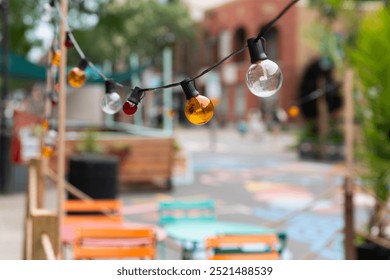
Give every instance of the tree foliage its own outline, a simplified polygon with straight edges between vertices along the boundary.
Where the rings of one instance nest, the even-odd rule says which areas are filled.
[[[360,164],[364,166],[364,171],[360,175],[364,181],[366,188],[374,192],[377,200],[370,219],[369,229],[379,229],[378,236],[385,236],[385,216],[390,186],[390,147],[389,143],[390,97],[390,70],[388,66],[390,62],[390,54],[388,50],[390,49],[390,9],[385,7],[378,12],[365,16],[358,31],[355,44],[351,45],[347,50],[348,57],[354,70],[358,74],[361,98],[358,99],[355,106],[361,125],[362,137],[357,154]]]
[[[113,61],[126,57],[131,52],[135,52],[141,55],[149,56],[154,55],[164,46],[186,38],[190,38],[193,34],[192,22],[187,9],[180,1],[168,1],[146,0],[133,1],[129,0],[75,0],[69,2],[68,20],[71,29],[84,52],[92,61],[100,63],[107,59]],[[46,0],[33,0],[17,1],[13,0],[9,2],[10,7],[9,44],[10,50],[22,55],[27,55],[32,48],[43,46],[42,39],[33,35],[37,28],[42,22],[42,16],[44,12],[44,4],[50,2]],[[75,52],[69,51],[70,63],[77,63],[78,58]],[[59,14],[54,12],[54,26],[59,24]]]
[[[348,54],[352,65],[358,75],[361,87],[362,100],[359,100],[358,113],[363,133],[363,137],[360,149],[359,158],[365,164],[368,172],[365,177],[369,186],[374,190],[378,197],[383,201],[387,201],[390,184],[390,147],[388,139],[390,112],[390,70],[388,66],[390,63],[390,54],[388,50],[390,49],[390,9],[384,9],[379,12],[367,16],[362,23],[357,38],[356,43],[348,49]]]
[[[128,58],[129,53],[137,53],[142,56],[150,56],[159,55],[162,48],[167,45],[192,36],[192,24],[187,8],[178,1],[172,1],[166,4],[161,4],[155,0],[142,0],[140,1],[110,1],[106,3],[102,3],[97,14],[98,18],[98,23],[93,27],[81,29],[73,33],[77,39],[88,57],[92,60],[100,63],[107,59],[114,62],[120,59]]]

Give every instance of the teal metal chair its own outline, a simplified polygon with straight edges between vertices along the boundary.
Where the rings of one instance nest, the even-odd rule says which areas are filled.
[[[179,200],[168,201],[160,202],[159,207],[159,225],[163,226],[168,223],[184,221],[211,221],[216,220],[215,208],[215,204],[214,200],[185,201]]]
[[[206,200],[175,200],[160,202],[158,212],[159,210],[159,224],[163,227],[168,224],[173,223],[180,222],[203,221],[216,221],[215,201],[210,199]],[[192,259],[194,254],[197,250],[203,248],[198,248],[193,244],[185,243],[181,243],[180,245],[182,249],[182,259]],[[165,243],[161,249],[165,256]]]

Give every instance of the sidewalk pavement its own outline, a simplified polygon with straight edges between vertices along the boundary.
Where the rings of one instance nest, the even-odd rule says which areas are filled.
[[[294,144],[295,138],[293,134],[284,132],[277,136],[270,134],[265,135],[263,139],[257,139],[250,134],[243,137],[233,128],[213,130],[206,127],[175,130],[175,136],[184,149],[187,156],[186,169],[173,179],[174,187],[171,192],[147,191],[129,191],[119,193],[119,198],[125,203],[124,214],[126,220],[138,222],[157,223],[158,219],[157,206],[159,201],[176,198],[185,199],[212,198],[217,202],[217,215],[220,219],[232,221],[253,223],[271,226],[287,233],[289,258],[296,259],[343,259],[342,234],[343,219],[342,196],[342,176],[336,163],[306,162],[300,161],[295,152],[289,148]],[[0,195],[0,259],[21,259],[22,253],[25,204],[25,193]],[[47,209],[56,209],[56,188],[48,185],[45,200]],[[167,258],[174,259],[181,257],[176,247],[168,251]]]

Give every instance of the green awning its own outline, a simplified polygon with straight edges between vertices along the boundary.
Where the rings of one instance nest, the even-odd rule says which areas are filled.
[[[9,52],[8,57],[8,64],[9,76],[12,78],[24,79],[42,81],[46,80],[46,70],[45,66],[39,65],[33,63],[21,56],[12,52]],[[120,83],[126,84],[130,82],[130,77],[135,74],[140,74],[145,68],[139,68],[137,69],[128,69],[122,72],[114,73],[108,76],[109,77]],[[95,83],[104,83],[103,79],[92,69],[89,66],[86,71],[88,82]],[[0,72],[2,65],[2,58],[0,55]],[[68,67],[69,71],[72,67]],[[98,67],[100,70],[100,66],[95,66]]]
[[[23,57],[12,52],[8,52],[8,66],[9,76],[12,78],[28,79],[35,80],[46,80],[46,71],[45,67],[33,63],[24,58]],[[2,56],[0,56],[0,70],[2,70]]]

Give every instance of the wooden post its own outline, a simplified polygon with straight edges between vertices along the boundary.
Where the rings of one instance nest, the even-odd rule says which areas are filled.
[[[345,230],[344,228],[345,239],[344,243],[345,249],[345,258],[348,260],[356,260],[356,251],[354,243],[355,236],[354,225],[354,209],[353,200],[354,188],[353,179],[354,165],[353,158],[354,150],[353,152],[354,138],[354,118],[353,95],[353,73],[350,69],[346,71],[344,87],[344,120],[345,138],[346,160],[346,167],[347,167],[344,187],[345,201],[344,217],[345,223]]]
[[[62,14],[60,28],[60,48],[61,56],[59,72],[59,93],[58,116],[58,152],[57,165],[58,175],[57,188],[58,210],[58,216],[59,220],[58,225],[58,237],[57,244],[53,246],[57,248],[56,252],[61,255],[61,222],[63,215],[63,204],[65,193],[65,142],[66,120],[66,77],[67,55],[67,50],[64,43],[66,38],[67,20],[68,0],[61,0],[61,5],[60,9]],[[62,257],[59,255],[57,258],[58,260]]]
[[[44,246],[45,246],[42,242],[42,236],[47,235],[50,240],[53,244],[60,243],[58,239],[59,235],[58,230],[59,229],[58,225],[60,222],[56,212],[52,212],[47,210],[38,209],[38,210],[33,211],[31,218],[32,224],[32,249],[31,260],[44,260],[48,257],[45,251]],[[54,247],[53,250],[58,256],[60,248]]]
[[[317,123],[319,139],[320,155],[320,156],[322,160],[325,156],[325,152],[324,146],[328,137],[329,133],[329,116],[328,107],[326,99],[326,80],[323,76],[318,82],[318,87],[321,91],[321,95],[317,100],[317,104],[316,102],[318,115]]]

